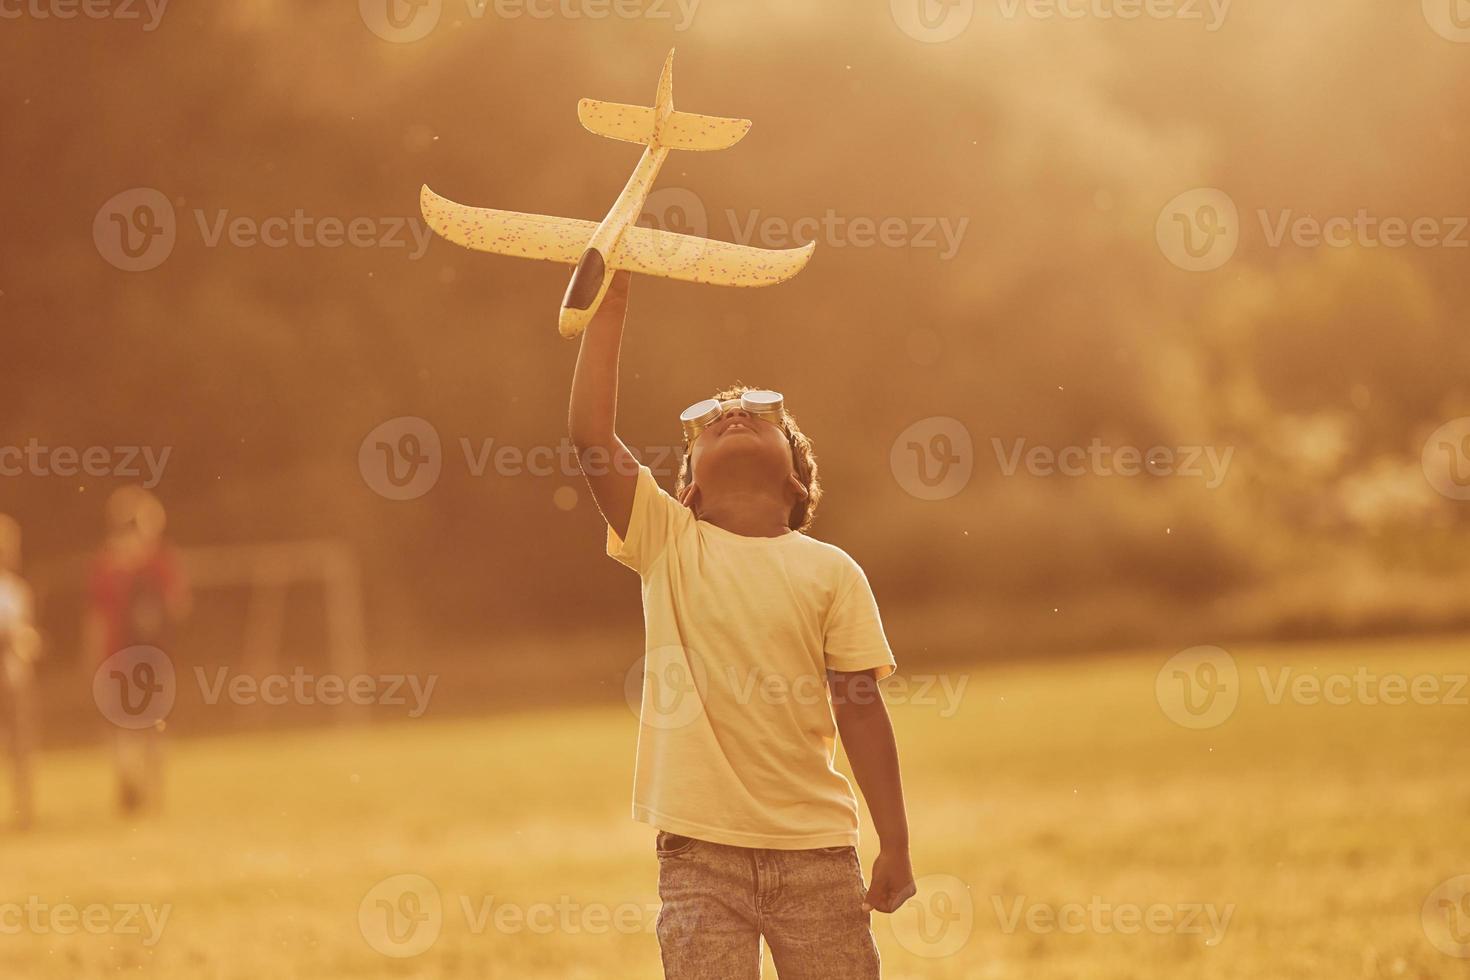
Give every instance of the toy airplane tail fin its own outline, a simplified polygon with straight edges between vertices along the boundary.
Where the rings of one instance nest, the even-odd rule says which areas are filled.
[[[623,141],[690,151],[711,151],[729,148],[739,142],[753,125],[749,120],[673,112],[658,126],[656,109],[648,107],[627,105],[584,99],[578,104],[579,118],[586,129],[600,136]]]
[[[584,127],[595,134],[618,140],[679,150],[706,151],[725,149],[739,142],[753,125],[749,120],[699,115],[675,111],[673,101],[673,52],[670,52],[661,74],[653,108],[582,99],[578,106],[579,117]]]

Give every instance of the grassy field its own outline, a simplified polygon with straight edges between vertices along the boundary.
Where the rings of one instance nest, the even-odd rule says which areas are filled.
[[[921,899],[874,923],[888,978],[1470,978],[1470,961],[1437,949],[1422,908],[1439,884],[1470,871],[1470,709],[1461,704],[1313,704],[1302,694],[1271,700],[1282,676],[1450,677],[1470,670],[1470,642],[1460,639],[1232,649],[1240,676],[1237,709],[1217,727],[1191,730],[1165,717],[1154,682],[1170,653],[954,670],[941,679],[965,686],[957,705],[938,687],[896,693],[893,711],[903,751]],[[43,761],[41,826],[25,836],[0,836],[0,977],[10,979],[132,976],[166,978],[658,978],[652,919],[657,903],[651,830],[627,819],[636,719],[623,703],[465,722],[425,720],[359,730],[329,730],[178,741],[171,749],[171,799],[163,817],[128,824],[114,817],[102,751],[50,752]],[[1452,893],[1443,922],[1470,942],[1470,901],[1456,910]],[[62,934],[68,909],[88,917],[99,934]],[[129,906],[167,910],[167,922],[126,921]],[[385,908],[406,917],[389,936]]]

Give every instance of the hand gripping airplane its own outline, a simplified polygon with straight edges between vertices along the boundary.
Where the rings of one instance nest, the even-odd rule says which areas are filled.
[[[615,271],[622,270],[692,282],[748,287],[772,285],[790,279],[804,268],[815,248],[815,242],[794,249],[770,250],[653,229],[637,225],[647,197],[671,149],[706,151],[730,148],[745,136],[752,124],[749,120],[698,115],[674,110],[673,102],[673,51],[664,64],[653,108],[582,99],[577,110],[583,126],[594,134],[647,146],[630,179],[602,222],[470,207],[441,198],[426,185],[421,190],[421,211],[428,225],[444,239],[474,250],[556,262],[576,266],[561,308],[558,326],[561,336],[574,339],[585,329],[600,305]]]

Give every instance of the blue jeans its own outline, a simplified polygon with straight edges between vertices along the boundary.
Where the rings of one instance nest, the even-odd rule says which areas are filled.
[[[860,908],[866,892],[856,849],[850,846],[801,850],[755,849],[718,844],[660,831],[656,843],[660,867],[659,892],[662,904],[656,923],[666,980],[755,980],[761,975],[761,939],[769,945],[780,980],[879,980],[879,958],[867,913]]]

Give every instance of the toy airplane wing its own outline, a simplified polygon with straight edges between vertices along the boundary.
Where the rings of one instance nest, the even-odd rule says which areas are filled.
[[[632,225],[623,232],[608,262],[612,268],[684,281],[728,286],[749,287],[772,285],[792,278],[806,266],[816,244],[785,250],[763,249]],[[465,206],[445,199],[425,186],[421,193],[421,209],[428,225],[445,239],[472,250],[577,265],[599,225],[592,221]]]
[[[772,285],[791,279],[806,266],[815,248],[815,243],[792,249],[778,250],[766,249],[669,232],[633,225],[625,229],[610,259],[610,264],[618,269],[690,282],[739,287],[752,287]]]
[[[424,185],[421,191],[421,211],[428,226],[445,239],[472,250],[576,265],[598,227],[598,222],[465,206],[445,199]]]

